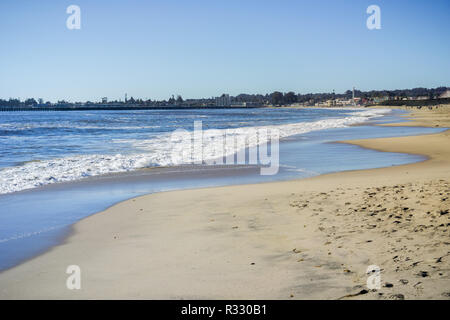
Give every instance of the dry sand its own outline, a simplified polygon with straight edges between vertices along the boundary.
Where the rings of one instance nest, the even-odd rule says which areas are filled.
[[[344,172],[295,181],[168,192],[144,196],[121,203],[76,224],[66,242],[35,258],[0,274],[0,299],[28,298],[49,299],[109,298],[184,299],[450,299],[450,239],[449,234],[450,212],[450,130],[439,134],[409,137],[350,141],[355,144],[372,149],[427,155],[429,160],[419,163],[379,169]],[[450,127],[450,106],[437,109],[414,111],[412,125]],[[81,290],[67,290],[67,265],[78,265],[81,269]],[[368,265],[378,265],[381,269],[381,290],[369,290],[366,286]]]

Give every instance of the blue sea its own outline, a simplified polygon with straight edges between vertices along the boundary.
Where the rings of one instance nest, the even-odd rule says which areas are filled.
[[[104,111],[28,112],[18,112],[2,113],[0,123],[0,169],[0,194],[19,191],[54,183],[72,181],[105,174],[131,171],[143,168],[163,166],[176,166],[184,163],[179,159],[174,159],[172,150],[187,148],[183,145],[174,146],[172,133],[178,129],[193,131],[194,121],[202,121],[202,128],[206,135],[211,132],[213,137],[228,132],[237,135],[245,128],[255,128],[272,127],[279,131],[282,138],[312,131],[343,127],[370,119],[385,114],[387,110],[288,109],[234,109],[221,110],[207,109],[205,110],[161,110],[139,111]],[[212,156],[211,151],[216,149],[218,140],[210,139],[203,145],[203,154]],[[179,140],[179,145],[187,142]]]
[[[443,129],[407,127],[384,127],[372,125],[379,122],[400,121],[399,112],[386,109],[372,109],[354,108],[344,109],[310,108],[306,109],[286,108],[256,109],[153,110],[139,111],[90,111],[0,112],[0,271],[9,268],[58,244],[68,233],[72,224],[117,202],[147,193],[190,188],[261,182],[302,178],[330,172],[381,167],[421,161],[423,156],[380,152],[335,142],[340,140],[436,133]],[[173,133],[177,130],[193,131],[195,121],[201,121],[202,129],[212,137],[226,133],[236,135],[247,131],[242,129],[276,129],[280,135],[279,172],[272,176],[265,176],[253,165],[210,166],[204,165],[188,165],[173,155],[173,149],[184,150],[186,141],[173,139]],[[202,151],[206,157],[215,157],[211,150],[217,150],[220,139],[205,140]],[[249,143],[257,144],[262,141],[249,137]]]

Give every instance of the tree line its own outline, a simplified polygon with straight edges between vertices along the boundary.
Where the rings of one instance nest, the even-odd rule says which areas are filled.
[[[287,105],[295,103],[313,103],[320,102],[332,99],[351,99],[353,95],[352,90],[348,90],[343,93],[337,94],[333,92],[329,93],[311,93],[301,94],[290,91],[286,92],[275,91],[267,94],[248,94],[244,93],[231,97],[231,101],[236,102],[242,102],[258,104]],[[377,90],[365,91],[355,90],[355,97],[369,99],[388,97],[389,99],[410,97],[414,98],[426,96],[432,99],[436,98],[450,88],[450,87],[438,87],[436,88],[419,88],[391,90]],[[119,101],[109,101],[109,103],[147,106],[158,105],[180,105],[186,102],[179,94],[176,98],[173,96],[166,100],[150,100],[136,99],[132,97],[125,102]],[[28,98],[22,101],[16,98],[11,98],[8,100],[0,99],[0,106],[16,107],[44,106],[70,104],[64,100],[60,100],[55,103],[47,102],[40,104],[33,98]],[[197,103],[210,104],[214,104],[214,99],[210,98],[201,98],[199,99],[192,99]],[[91,105],[100,104],[99,102],[93,102],[87,101],[83,104]]]

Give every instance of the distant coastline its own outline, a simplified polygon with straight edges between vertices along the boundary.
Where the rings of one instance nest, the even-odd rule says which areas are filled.
[[[200,106],[196,107],[186,106],[138,106],[128,105],[124,106],[122,105],[118,106],[112,105],[94,105],[90,106],[68,106],[38,107],[0,107],[0,111],[65,111],[85,111],[118,110],[127,110],[131,111],[140,110],[184,110],[207,109],[248,109],[263,108],[267,106],[224,106]]]

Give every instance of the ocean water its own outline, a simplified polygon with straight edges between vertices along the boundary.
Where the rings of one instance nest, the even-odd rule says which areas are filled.
[[[372,125],[379,122],[402,121],[398,111],[358,109],[288,109],[136,111],[62,112],[22,112],[0,113],[0,271],[14,266],[60,243],[68,233],[72,224],[121,201],[144,194],[172,190],[303,178],[325,173],[347,170],[374,168],[423,161],[423,156],[373,151],[349,144],[334,143],[341,140],[412,135],[440,132],[441,128],[397,127],[382,127]],[[203,129],[219,135],[226,129],[237,135],[246,133],[242,128],[277,128],[280,132],[280,170],[275,176],[261,176],[258,166],[180,166],[171,158],[169,145],[174,147],[169,135],[177,129],[193,130],[194,121],[202,120]],[[205,150],[211,150],[216,147],[214,138],[205,142]],[[152,170],[141,170],[148,167]]]
[[[139,111],[94,111],[40,112],[3,112],[0,116],[0,194],[9,193],[60,182],[74,181],[85,178],[110,173],[126,172],[149,167],[182,165],[184,161],[175,154],[174,150],[186,150],[186,139],[173,140],[173,131],[182,129],[192,132],[195,121],[202,121],[205,139],[203,145],[203,160],[215,158],[218,143],[223,143],[216,137],[226,132],[236,136],[249,134],[250,130],[265,128],[275,128],[279,130],[280,138],[331,128],[341,128],[387,114],[390,110],[338,109],[236,109],[220,110],[208,109],[206,110],[161,110]],[[257,145],[264,141],[254,133],[250,133],[247,144],[225,150],[224,155],[230,155],[241,149]]]

